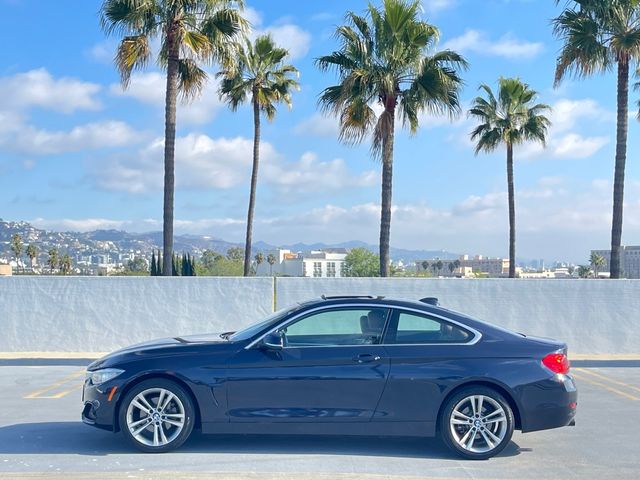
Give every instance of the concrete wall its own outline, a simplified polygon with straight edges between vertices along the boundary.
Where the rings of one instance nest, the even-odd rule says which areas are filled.
[[[587,354],[619,354],[640,355],[640,281],[634,280],[520,279],[393,279],[370,278],[320,279],[278,278],[276,284],[277,307],[280,307],[323,294],[332,295],[362,294],[415,299],[431,296],[438,297],[442,306],[530,335],[553,337],[567,342],[572,353]]]
[[[49,351],[104,352],[150,339],[170,336],[233,330],[252,323],[273,311],[273,278],[256,277],[247,279],[237,278],[191,277],[187,278],[141,277],[50,277],[14,276],[0,278],[0,352]]]
[[[188,278],[138,277],[48,277],[14,276],[0,278],[0,352],[51,351],[103,352],[152,338],[239,329],[273,311],[274,291],[278,308],[321,295],[369,294],[418,299],[427,296],[437,296],[443,306],[528,334],[558,338],[568,342],[571,353],[588,354],[623,354],[640,356],[640,280],[480,279],[449,279],[289,278],[230,278],[194,277]]]

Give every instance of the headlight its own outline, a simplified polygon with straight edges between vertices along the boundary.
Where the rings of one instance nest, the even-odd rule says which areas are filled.
[[[90,379],[93,385],[98,385],[106,382],[116,377],[125,371],[123,370],[111,368],[107,368],[89,372],[86,372],[86,378]]]

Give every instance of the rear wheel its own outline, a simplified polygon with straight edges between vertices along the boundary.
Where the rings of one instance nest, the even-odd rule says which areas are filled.
[[[150,379],[140,383],[127,393],[121,404],[119,415],[119,421],[125,437],[137,448],[148,453],[159,453],[169,451],[177,448],[185,442],[193,429],[195,409],[188,393],[180,385],[165,379]]]
[[[514,419],[512,410],[505,398],[496,391],[490,388],[478,386],[465,388],[449,399],[444,408],[440,421],[440,429],[443,440],[448,447],[463,457],[469,459],[487,459],[497,454],[504,449],[511,439],[514,428]]]

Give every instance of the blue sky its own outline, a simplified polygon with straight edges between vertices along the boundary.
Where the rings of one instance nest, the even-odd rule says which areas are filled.
[[[160,230],[162,201],[163,75],[154,65],[134,76],[129,90],[123,92],[111,61],[117,40],[103,35],[97,20],[99,0],[68,0],[64,3],[35,0],[0,0],[0,42],[6,46],[0,61],[0,218],[28,220],[43,228],[80,230],[114,228],[137,231]],[[424,2],[425,16],[442,30],[439,48],[454,48],[470,61],[461,98],[467,107],[483,81],[494,86],[498,76],[518,76],[540,92],[540,100],[554,107],[548,149],[529,145],[516,149],[516,175],[519,257],[585,261],[591,248],[606,248],[609,242],[615,131],[615,78],[611,73],[583,81],[567,81],[553,90],[554,62],[559,46],[551,34],[550,19],[560,11],[551,0],[433,0]],[[380,167],[370,157],[367,144],[352,148],[338,143],[335,120],[316,113],[317,94],[336,79],[315,69],[313,59],[336,48],[332,33],[348,9],[362,13],[367,2],[350,0],[316,2],[249,0],[247,15],[257,32],[268,32],[292,53],[291,61],[300,71],[301,90],[294,95],[292,112],[282,107],[273,123],[264,122],[261,173],[253,238],[273,243],[361,240],[376,244],[378,235]],[[464,116],[455,120],[424,117],[418,135],[398,134],[395,155],[392,244],[398,247],[445,250],[504,257],[507,253],[505,152],[475,157],[467,136],[474,124]],[[176,232],[214,235],[231,241],[242,241],[251,159],[252,119],[248,107],[232,113],[218,99],[213,79],[200,99],[178,110]],[[630,118],[624,244],[640,244],[640,169],[637,144],[638,122]],[[632,93],[632,111],[640,93]]]

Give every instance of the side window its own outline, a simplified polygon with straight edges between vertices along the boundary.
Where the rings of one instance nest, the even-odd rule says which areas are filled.
[[[347,345],[363,345],[380,343],[386,321],[388,310],[380,308],[360,308],[354,309],[345,308],[341,309],[326,310],[312,314],[280,330],[284,335],[286,346],[324,346]]]
[[[416,313],[398,311],[397,316],[397,327],[395,335],[391,334],[388,343],[403,344],[453,343],[464,343],[472,339],[472,334],[463,328],[440,319]]]

